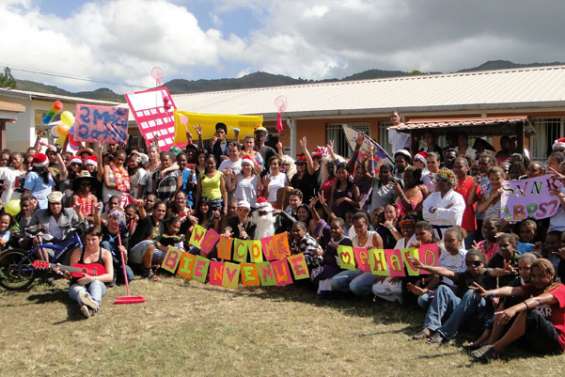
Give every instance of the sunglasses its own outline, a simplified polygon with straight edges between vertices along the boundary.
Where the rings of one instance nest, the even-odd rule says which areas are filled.
[[[476,261],[467,261],[466,264],[467,266],[478,267],[482,264],[482,261],[478,260],[474,260]]]

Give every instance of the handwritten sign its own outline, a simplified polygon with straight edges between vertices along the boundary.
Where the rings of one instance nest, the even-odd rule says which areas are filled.
[[[183,253],[180,249],[172,248],[174,247],[169,247],[166,254],[161,266],[161,268],[173,274],[175,273],[180,260],[181,256]]]
[[[223,273],[224,269],[224,263],[217,261],[211,261],[210,263],[208,280],[209,284],[217,286],[222,286]]]
[[[180,259],[177,272],[177,276],[183,279],[188,280],[192,280],[192,274],[196,257],[194,255],[187,253],[183,253]]]
[[[294,275],[294,279],[297,280],[306,279],[310,277],[309,272],[307,266],[305,257],[303,253],[298,254],[290,256],[287,259],[290,266]]]
[[[76,114],[73,137],[76,142],[93,142],[115,144],[124,144],[127,142],[128,130],[128,118],[129,112],[128,108],[107,106],[96,105],[76,104]]]
[[[403,277],[406,275],[404,269],[404,264],[402,258],[401,251],[394,249],[385,249],[385,257],[387,262],[389,273],[390,278]]]
[[[189,242],[189,244],[196,247],[200,249],[201,248],[201,244],[206,234],[206,228],[203,227],[197,224],[195,224]]]
[[[168,89],[164,86],[160,86],[152,89],[124,94],[138,126],[140,132],[149,147],[152,143],[156,143],[160,151],[167,151],[175,144],[174,139],[175,130],[174,113],[176,107],[173,99]]]
[[[274,274],[274,272],[272,268],[271,263],[267,262],[261,262],[263,263],[258,263],[256,264],[259,276],[261,283],[262,286],[275,286],[276,284],[276,280]]]
[[[369,263],[372,274],[378,276],[388,276],[388,267],[386,261],[385,253],[384,249],[371,248],[369,251]]]
[[[338,258],[338,264],[342,269],[353,270],[355,269],[355,260],[353,248],[352,246],[339,245],[337,250]]]
[[[208,255],[213,249],[220,238],[220,235],[213,229],[208,229],[203,239],[200,243],[200,248],[202,252],[204,255]]]
[[[556,214],[560,206],[559,198],[551,193],[551,190],[559,190],[562,186],[561,182],[553,175],[546,175],[527,179],[505,181],[502,187],[503,191],[501,197],[501,218],[509,222],[514,223],[519,222],[528,218],[532,218],[537,220],[551,217]]]
[[[241,282],[244,287],[260,286],[260,281],[257,268],[254,263],[240,263],[241,278]]]
[[[370,272],[370,268],[368,260],[369,260],[369,256],[368,249],[364,247],[354,247],[353,250],[355,258],[355,261],[359,270],[363,272]]]
[[[440,257],[440,250],[438,245],[434,243],[426,244],[421,245],[418,252],[419,254],[419,259],[421,263],[430,266],[438,266]],[[428,270],[421,269],[419,274],[423,275],[430,274]]]

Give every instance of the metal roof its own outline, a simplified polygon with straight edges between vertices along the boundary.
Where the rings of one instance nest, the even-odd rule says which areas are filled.
[[[121,104],[118,102],[101,100],[70,96],[66,96],[55,94],[20,90],[16,89],[0,88],[0,94],[11,95],[17,97],[28,97],[32,99],[55,100],[59,100],[67,102],[83,103],[88,104],[94,104],[114,106]]]
[[[399,131],[407,131],[419,129],[428,129],[452,127],[462,127],[485,126],[510,125],[518,124],[526,122],[529,119],[524,115],[519,115],[515,116],[493,117],[472,117],[450,118],[439,118],[425,119],[415,118],[411,119],[405,123],[390,127]]]
[[[565,65],[543,67],[444,74],[422,75],[380,79],[310,84],[174,95],[174,100],[179,109],[205,113],[244,114],[262,114],[268,117],[276,113],[275,98],[282,94],[287,97],[288,105],[286,117],[344,115],[386,113],[395,110],[407,112],[412,111],[433,111],[523,108],[558,106],[565,106]]]

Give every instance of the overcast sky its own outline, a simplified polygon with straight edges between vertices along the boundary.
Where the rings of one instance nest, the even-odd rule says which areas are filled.
[[[319,0],[302,1],[284,0],[0,0],[0,66],[13,66],[15,76],[61,86],[71,90],[82,90],[108,86],[119,91],[131,90],[138,86],[149,86],[154,82],[149,75],[152,67],[161,66],[167,80],[174,78],[191,79],[233,77],[260,70],[312,79],[340,77],[371,68],[432,71],[452,71],[478,65],[487,60],[504,59],[520,63],[565,61],[565,0]],[[26,73],[20,69],[57,73],[107,82],[109,84],[94,83]]]

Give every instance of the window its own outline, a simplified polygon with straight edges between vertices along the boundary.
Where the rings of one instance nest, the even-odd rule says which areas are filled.
[[[552,149],[552,145],[555,139],[559,138],[560,136],[564,134],[564,118],[534,118],[531,122],[536,133],[530,137],[530,143],[531,155],[533,160],[545,160]]]
[[[348,124],[333,124],[327,125],[326,130],[326,141],[333,141],[334,145],[334,152],[344,157],[351,157],[352,150],[348,142],[342,127],[344,125],[346,125],[358,131],[369,135],[369,123],[346,123]]]
[[[388,154],[392,156],[393,151],[392,150],[392,145],[389,143],[388,138],[388,127],[392,124],[388,121],[383,121],[379,122],[379,131],[377,143],[381,145],[386,151]]]

